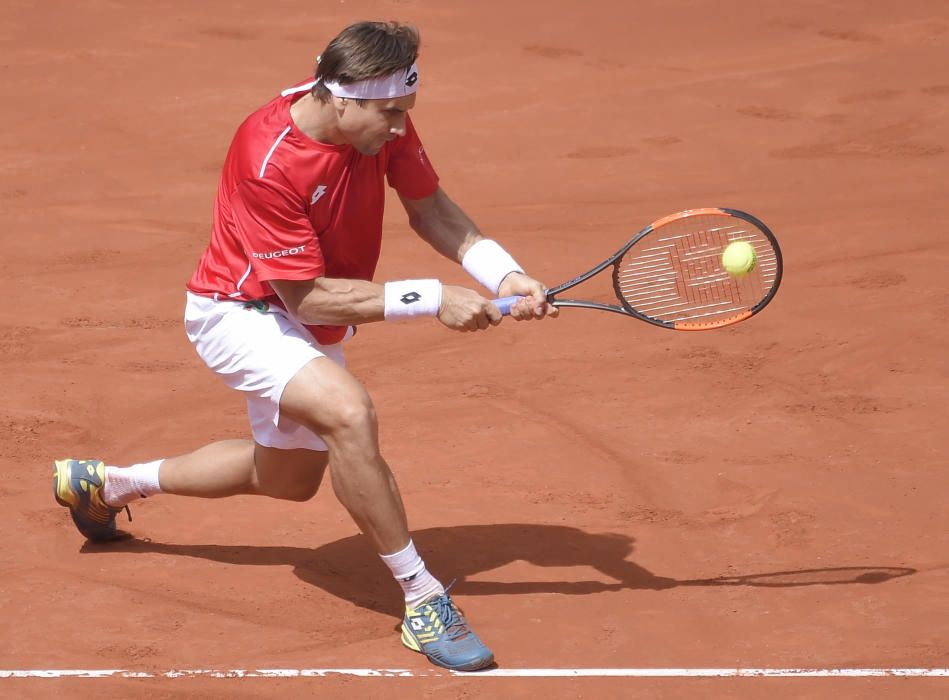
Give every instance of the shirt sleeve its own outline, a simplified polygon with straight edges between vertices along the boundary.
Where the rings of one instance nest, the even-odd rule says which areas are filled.
[[[264,179],[249,179],[241,182],[231,195],[231,208],[242,247],[258,279],[264,281],[277,279],[294,280],[312,279],[324,275],[325,267],[322,251],[303,203],[297,195],[282,185]]]
[[[434,193],[438,186],[439,178],[429,160],[410,118],[406,115],[406,134],[393,142],[388,164],[387,173],[388,184],[408,199],[421,199]]]

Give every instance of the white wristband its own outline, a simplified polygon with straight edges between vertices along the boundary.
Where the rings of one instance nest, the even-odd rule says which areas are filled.
[[[384,290],[385,320],[394,320],[419,316],[436,316],[440,308],[442,295],[442,285],[440,281],[435,279],[424,279],[420,280],[408,280],[389,282],[385,283]]]
[[[481,239],[469,248],[462,259],[462,265],[466,272],[497,296],[501,282],[511,272],[523,272],[523,270],[511,256],[494,240],[486,239]]]

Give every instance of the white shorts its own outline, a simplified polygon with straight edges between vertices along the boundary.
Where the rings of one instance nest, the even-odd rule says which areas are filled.
[[[320,345],[304,326],[282,309],[272,305],[264,312],[239,302],[215,300],[188,292],[185,314],[185,327],[189,339],[204,362],[232,388],[244,392],[253,437],[260,445],[283,449],[304,448],[326,452],[327,446],[319,436],[304,426],[280,415],[280,399],[287,384],[303,366],[313,359],[325,356],[345,367],[342,344]]]

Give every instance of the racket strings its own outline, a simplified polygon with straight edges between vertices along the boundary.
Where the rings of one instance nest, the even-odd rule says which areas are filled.
[[[639,313],[666,323],[691,322],[716,323],[748,313],[767,296],[776,283],[778,272],[778,259],[770,239],[750,222],[728,215],[703,215],[683,218],[658,227],[642,238],[623,256],[614,273],[615,290],[629,306]],[[754,269],[742,277],[731,276],[722,266],[721,257],[725,248],[734,241],[746,241],[754,247],[757,259]]]

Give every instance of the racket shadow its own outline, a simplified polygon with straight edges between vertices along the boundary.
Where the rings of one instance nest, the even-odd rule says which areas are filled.
[[[676,583],[680,586],[749,586],[777,588],[828,585],[876,584],[917,573],[916,569],[905,567],[832,567],[830,568],[794,570],[705,579],[685,580]]]
[[[657,575],[628,559],[635,547],[632,537],[614,533],[589,533],[567,526],[510,523],[432,528],[413,531],[413,538],[432,572],[447,583],[455,578],[459,595],[512,595],[542,593],[584,595],[632,589],[663,590],[686,586],[745,586],[788,587],[835,584],[876,584],[916,573],[915,569],[900,567],[843,567],[776,572],[703,579],[678,580]],[[363,535],[354,535],[313,548],[286,546],[246,546],[165,543],[131,537],[104,544],[85,543],[82,553],[131,553],[182,556],[242,566],[290,566],[299,579],[358,606],[380,612],[398,613],[402,606],[401,596],[385,567]],[[487,573],[516,562],[527,562],[533,566],[557,568],[559,572],[546,580],[484,580]],[[562,568],[590,567],[612,581],[589,580],[589,571],[577,572],[576,580],[550,580],[563,576]],[[511,576],[497,574],[498,579]]]

